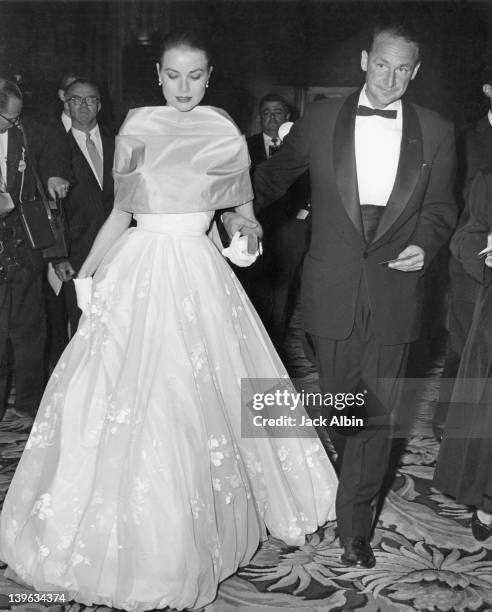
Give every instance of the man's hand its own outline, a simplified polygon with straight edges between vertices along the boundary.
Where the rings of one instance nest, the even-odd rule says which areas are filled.
[[[52,199],[56,199],[56,197],[62,199],[67,196],[70,185],[68,181],[62,178],[58,177],[50,177],[47,182],[47,188],[50,195]]]
[[[259,243],[260,242],[263,234],[262,229],[259,223],[247,218],[236,212],[229,211],[222,214],[222,222],[231,240],[235,233],[238,232],[242,235],[251,235],[256,237]],[[256,241],[248,241],[248,252],[252,254],[256,252],[258,246]]]
[[[397,260],[388,263],[388,267],[405,272],[418,271],[423,268],[425,255],[424,251],[421,247],[414,245],[408,245],[398,256]]]
[[[70,280],[75,276],[75,272],[69,261],[64,261],[58,263],[53,266],[56,274],[61,281],[66,282]]]

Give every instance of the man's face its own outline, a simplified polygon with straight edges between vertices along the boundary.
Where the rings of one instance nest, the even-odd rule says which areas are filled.
[[[101,107],[99,96],[99,91],[92,84],[78,83],[67,89],[66,98],[64,105],[69,114],[72,119],[72,124],[75,128],[86,132],[96,126],[97,120],[97,115]]]
[[[260,113],[261,127],[263,132],[272,138],[278,137],[278,130],[281,125],[289,119],[289,114],[282,102],[276,101],[268,101],[263,103]]]
[[[8,100],[7,106],[4,111],[1,112],[0,117],[0,133],[5,133],[9,129],[15,125],[21,113],[22,109],[22,101],[11,96]]]
[[[418,59],[418,49],[416,45],[389,33],[383,32],[378,34],[369,53],[362,51],[361,60],[361,67],[366,73],[366,93],[369,100],[375,107],[381,109],[402,97],[411,81],[415,77],[420,66]]]

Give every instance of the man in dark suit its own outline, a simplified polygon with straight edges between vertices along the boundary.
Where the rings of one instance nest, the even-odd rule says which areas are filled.
[[[465,271],[461,263],[452,254],[449,261],[449,286],[448,334],[445,363],[442,376],[444,382],[441,386],[440,396],[433,421],[434,431],[437,438],[441,438],[444,425],[447,417],[448,407],[453,385],[451,381],[455,378],[460,364],[461,356],[470,329],[479,283]],[[489,101],[489,110],[487,114],[465,130],[463,141],[463,149],[459,155],[461,168],[462,184],[458,186],[463,193],[463,202],[467,199],[470,186],[479,170],[483,170],[492,164],[492,65],[485,65],[481,72],[482,91]],[[469,207],[465,204],[460,216],[459,227],[464,226],[469,218]]]
[[[419,336],[424,271],[455,225],[456,215],[453,191],[455,157],[453,126],[438,114],[400,100],[419,68],[419,45],[414,34],[399,24],[376,27],[371,43],[361,54],[361,66],[367,77],[363,89],[346,98],[334,98],[314,103],[293,127],[279,152],[255,171],[255,193],[261,206],[278,199],[298,175],[309,168],[311,184],[312,230],[310,249],[303,263],[302,290],[302,323],[317,360],[322,393],[327,397],[339,392],[346,394],[345,408],[334,416],[347,416],[351,426],[343,427],[343,419],[328,417],[329,432],[338,454],[339,486],[336,500],[338,531],[344,551],[341,559],[347,564],[371,568],[376,563],[370,544],[376,505],[387,470],[396,408],[410,344]],[[223,215],[228,232],[241,227],[243,232],[257,230],[229,213]],[[365,398],[360,413],[348,394],[358,392]]]
[[[73,184],[65,205],[65,215],[69,239],[69,256],[67,260],[55,262],[55,271],[64,284],[62,291],[66,302],[72,336],[76,329],[81,313],[77,305],[73,280],[88,254],[98,232],[112,209],[114,196],[112,170],[114,151],[114,138],[98,125],[97,116],[101,108],[100,93],[97,85],[91,81],[80,79],[71,83],[65,93],[65,109],[69,111],[72,121],[72,126],[68,136],[71,152],[71,160]]]
[[[307,174],[295,182],[281,199],[262,211],[256,211],[263,230],[263,257],[259,258],[250,268],[237,268],[236,273],[239,277],[278,351],[282,354],[283,342],[299,284],[299,273],[303,258],[307,250],[309,225],[307,220],[309,193],[308,179]],[[251,160],[251,171],[253,175],[256,166],[270,157],[279,150],[282,142],[279,136],[279,127],[290,119],[287,102],[279,94],[269,93],[262,98],[259,105],[259,114],[262,131],[246,139]]]
[[[56,294],[45,275],[44,282],[44,288],[47,324],[46,356],[45,361],[47,377],[58,361],[69,340],[68,333],[68,315],[64,297],[62,293]],[[53,122],[53,128],[60,134],[65,134],[70,131],[72,124],[72,120],[69,111],[65,107],[65,94],[69,85],[80,77],[73,72],[62,73],[60,77],[57,89],[58,98],[63,106],[62,113],[57,107],[56,114],[56,118]]]
[[[33,171],[33,164],[45,188],[52,197],[65,197],[68,189],[69,165],[69,155],[66,141],[28,117],[22,116],[22,94],[15,84],[0,77],[0,199],[2,206],[0,216],[0,418],[5,413],[8,393],[8,383],[11,367],[15,378],[15,409],[22,414],[35,416],[44,388],[44,349],[46,332],[43,294],[42,290],[44,263],[41,251],[32,249],[28,244],[18,212],[18,206],[21,201],[27,206],[36,196],[36,181]]]

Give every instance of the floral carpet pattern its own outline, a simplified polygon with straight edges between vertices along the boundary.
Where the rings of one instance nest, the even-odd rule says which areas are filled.
[[[468,508],[458,505],[432,488],[432,477],[439,444],[432,435],[431,414],[438,395],[439,381],[437,370],[424,381],[416,402],[416,416],[411,435],[399,457],[395,477],[382,509],[372,543],[377,562],[373,569],[346,567],[340,562],[341,548],[335,532],[336,523],[328,523],[310,537],[304,546],[296,548],[272,538],[263,544],[249,565],[221,585],[216,601],[206,608],[206,612],[252,611],[259,612],[287,611],[312,612],[360,610],[364,612],[423,611],[446,612],[492,611],[492,537],[481,544],[474,540],[469,527],[471,513]],[[9,409],[0,426],[0,495],[3,499],[28,435],[30,423]],[[27,595],[34,592],[8,581],[0,571],[0,609],[11,609],[20,612],[35,612],[41,610],[55,612],[108,612],[104,607],[89,608],[78,604],[51,604],[29,603]],[[12,593],[25,594],[26,602],[10,602]],[[315,385],[315,373],[309,375]]]

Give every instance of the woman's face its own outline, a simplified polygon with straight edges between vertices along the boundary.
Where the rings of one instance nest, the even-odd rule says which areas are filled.
[[[189,111],[199,104],[204,96],[207,82],[212,70],[208,65],[207,57],[204,51],[184,46],[178,46],[165,51],[157,68],[159,77],[162,82],[162,91],[168,105],[172,106],[183,113]]]

